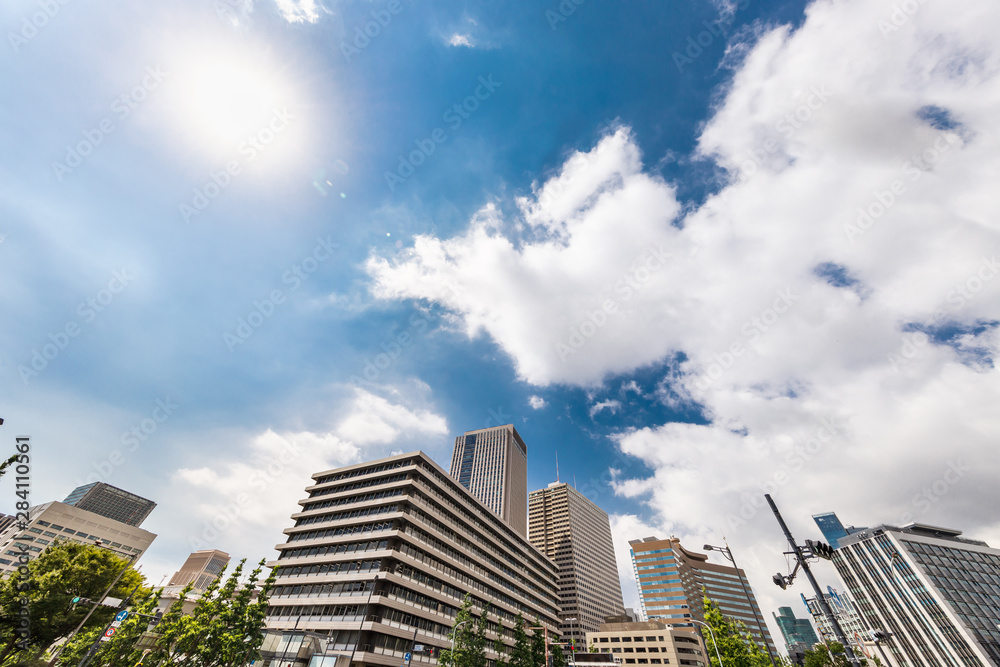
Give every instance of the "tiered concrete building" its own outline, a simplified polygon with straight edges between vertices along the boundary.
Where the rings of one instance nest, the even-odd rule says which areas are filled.
[[[704,621],[703,597],[706,595],[717,604],[724,615],[742,621],[763,647],[773,655],[775,651],[774,643],[760,613],[759,606],[743,571],[737,568],[709,563],[707,555],[684,549],[677,538],[661,539],[648,537],[644,539],[630,541],[633,565],[643,611],[647,619],[680,626],[691,625],[690,619]]]
[[[889,633],[890,637],[880,645],[891,664],[940,667],[997,667],[1000,663],[1000,551],[981,541],[961,537],[961,531],[918,523],[901,526],[880,525],[841,537],[832,560],[855,602],[868,630]]]
[[[411,652],[410,665],[434,664],[438,650],[449,647],[449,633],[466,594],[471,594],[477,616],[488,605],[489,636],[512,645],[512,629],[519,612],[533,625],[537,621],[553,638],[560,623],[556,565],[543,556],[527,539],[421,451],[316,473],[292,519],[286,543],[276,545],[281,555],[269,565],[280,567],[266,622],[269,628],[299,631],[300,635],[322,633],[332,654],[347,655],[352,664],[400,667]],[[262,667],[278,666],[280,654],[265,652]]]
[[[529,519],[529,541],[559,567],[558,583],[563,642],[583,643],[588,632],[596,631],[607,617],[624,615],[625,611],[614,551],[608,515],[574,488],[565,483],[552,483],[547,488],[531,492],[528,497]]]
[[[192,584],[192,590],[202,594],[217,578],[230,561],[229,553],[217,550],[200,550],[190,554],[182,566],[171,578],[167,585],[171,587],[177,586],[185,588],[188,584]]]

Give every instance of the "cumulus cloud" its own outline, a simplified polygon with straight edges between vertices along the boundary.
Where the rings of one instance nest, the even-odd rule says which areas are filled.
[[[792,528],[816,536],[808,514],[833,509],[855,524],[920,520],[962,528],[978,538],[1000,540],[993,483],[1000,473],[994,445],[1000,436],[997,317],[1000,306],[1000,225],[995,217],[995,184],[1000,173],[1000,49],[993,38],[1000,25],[1000,6],[983,6],[964,14],[927,2],[905,16],[880,3],[815,1],[797,31],[783,25],[761,33],[747,51],[698,139],[697,153],[727,169],[730,180],[701,206],[683,212],[672,186],[644,167],[640,145],[627,127],[612,128],[590,151],[571,154],[557,173],[515,201],[517,214],[504,217],[496,203],[487,203],[461,235],[448,239],[417,236],[411,255],[369,259],[374,294],[382,299],[426,299],[448,308],[472,336],[484,331],[510,356],[520,377],[528,383],[597,386],[608,376],[679,358],[656,392],[668,404],[699,403],[709,423],[655,425],[617,435],[616,445],[654,470],[649,477],[616,480],[616,492],[645,501],[661,527],[694,541],[724,534],[745,554],[747,570],[759,565],[757,589],[764,587],[784,547],[761,495],[770,491],[785,505]],[[962,472],[955,484],[937,484],[949,469]]]
[[[614,414],[618,412],[621,407],[620,401],[611,399],[609,400],[603,401],[596,403],[589,408],[589,415],[592,419],[601,412],[607,410],[609,413]]]
[[[446,40],[449,46],[457,47],[460,46],[470,48],[475,46],[470,35],[466,34],[454,33]]]
[[[364,460],[366,448],[422,437],[443,437],[449,432],[444,418],[427,409],[411,408],[362,389],[355,389],[346,413],[329,432],[276,432],[269,429],[255,436],[247,454],[238,460],[228,459],[211,461],[199,467],[182,468],[174,474],[173,481],[177,494],[191,499],[185,513],[185,524],[190,531],[188,536],[176,536],[194,549],[217,548],[220,543],[247,553],[271,555],[272,543],[260,544],[257,536],[273,536],[285,528],[313,473]],[[390,388],[388,393],[401,400]]]
[[[529,404],[531,408],[536,410],[541,409],[547,406],[547,402],[541,397],[536,395],[529,396]]]

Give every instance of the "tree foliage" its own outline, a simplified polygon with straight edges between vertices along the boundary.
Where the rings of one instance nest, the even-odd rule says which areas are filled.
[[[262,559],[246,580],[242,581],[244,558],[226,579],[224,571],[197,600],[190,614],[184,614],[184,604],[190,594],[190,585],[182,591],[178,600],[166,611],[150,637],[151,648],[147,651],[137,644],[147,631],[150,621],[139,614],[152,615],[160,602],[157,595],[149,595],[136,603],[133,616],[126,620],[113,638],[102,645],[90,663],[90,667],[111,667],[117,665],[135,665],[141,660],[146,664],[168,667],[240,667],[260,658],[260,647],[264,639],[263,622],[276,574],[276,567],[256,592],[265,561]],[[74,663],[69,661],[73,656],[86,653],[75,646],[72,653],[61,667],[71,667]]]
[[[566,661],[561,646],[556,643],[551,644],[552,667],[566,667]]]
[[[91,604],[72,605],[72,598],[79,597],[97,600],[120,573],[125,571],[108,596],[125,599],[134,588],[139,596],[147,595],[150,589],[143,587],[144,579],[137,571],[128,568],[130,563],[106,549],[64,540],[58,540],[27,565],[27,578],[16,572],[0,582],[0,666],[40,654],[59,638],[67,637],[87,615]],[[112,608],[100,606],[94,611],[81,631],[104,627],[116,613]],[[17,629],[21,611],[26,606],[30,620],[30,636],[26,649],[19,648]]]
[[[6,460],[0,463],[0,478],[6,473],[7,468],[18,460],[19,456],[18,454],[15,454]]]
[[[712,667],[771,667],[770,657],[757,643],[742,621],[727,618],[710,598],[703,597],[705,622],[711,627],[712,633],[706,628],[701,629]],[[716,646],[724,664],[720,666],[716,652]]]
[[[451,636],[454,641],[454,652],[450,649],[443,649],[438,663],[440,667],[487,667],[487,651],[490,643],[486,636],[486,632],[488,625],[487,615],[489,610],[488,605],[477,618],[472,612],[472,597],[467,594],[457,615],[452,629]],[[492,646],[499,653],[503,652],[498,639]]]

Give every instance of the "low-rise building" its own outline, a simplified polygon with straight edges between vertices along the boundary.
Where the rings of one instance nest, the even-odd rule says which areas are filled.
[[[603,623],[596,632],[587,632],[587,645],[601,652],[610,652],[614,658],[620,658],[623,665],[665,665],[691,667],[706,667],[705,648],[699,632],[692,628],[680,628],[666,623],[654,621],[632,623]]]

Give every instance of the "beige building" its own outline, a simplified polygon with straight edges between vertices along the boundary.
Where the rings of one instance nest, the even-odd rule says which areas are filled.
[[[564,642],[577,642],[582,644],[588,631],[595,631],[608,616],[620,616],[625,613],[608,515],[576,489],[565,483],[552,483],[546,488],[531,492],[528,497],[530,542],[556,564],[559,569],[559,587],[560,613],[563,620],[561,631]]]
[[[594,632],[587,632],[587,644],[600,652],[609,652],[624,665],[666,665],[692,667],[705,667],[710,661],[705,660],[704,647],[698,632],[694,628],[682,629],[663,622],[649,621],[633,623],[604,623]]]
[[[643,611],[647,620],[682,626],[691,624],[691,618],[704,622],[703,597],[707,596],[717,604],[724,615],[742,621],[769,655],[775,655],[774,644],[743,570],[732,567],[709,563],[707,554],[690,551],[684,548],[677,538],[661,539],[649,537],[641,540],[630,540],[633,565]]]
[[[29,508],[29,523],[23,531],[16,524],[9,526],[0,536],[0,578],[16,569],[19,555],[25,553],[32,559],[58,539],[62,539],[91,544],[99,541],[122,557],[138,559],[157,536],[147,531],[95,513],[56,501]]]
[[[285,543],[277,545],[279,557],[268,565],[279,568],[266,619],[267,628],[286,631],[285,638],[325,635],[330,655],[349,656],[354,665],[397,667],[406,663],[406,654],[411,652],[410,667],[435,664],[440,650],[448,647],[451,627],[467,593],[472,596],[476,616],[488,605],[488,637],[513,645],[513,628],[519,613],[531,623],[537,618],[552,638],[559,628],[556,566],[523,537],[421,451],[316,473],[292,519]],[[276,667],[281,661],[281,651],[263,652],[261,667]]]
[[[451,476],[467,489],[523,537],[527,537],[527,450],[524,442],[512,424],[471,431],[456,438],[450,469]]]
[[[230,560],[229,554],[218,550],[200,550],[190,554],[180,570],[175,573],[168,582],[168,586],[186,587],[190,582],[194,591],[203,592],[217,579],[219,575],[228,564]]]

